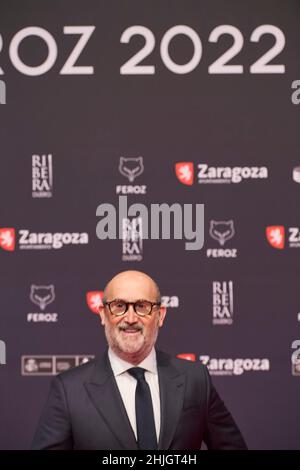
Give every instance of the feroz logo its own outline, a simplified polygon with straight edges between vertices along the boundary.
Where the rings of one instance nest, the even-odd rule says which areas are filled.
[[[217,221],[211,220],[210,223],[210,230],[209,232],[212,238],[218,241],[221,246],[224,246],[225,243],[235,235],[233,220],[225,221]]]
[[[231,325],[233,322],[233,281],[225,281],[221,282],[217,281],[213,281],[213,325]]]
[[[139,156],[141,157],[131,158],[120,157],[119,168],[120,173],[124,176],[127,177],[130,183],[133,183],[134,180],[143,173],[144,169],[143,161],[143,157]]]
[[[194,178],[194,164],[191,162],[179,162],[175,164],[175,172],[178,179],[182,184],[189,185],[189,186],[193,184]]]
[[[139,156],[140,157],[120,157],[119,166],[119,172],[128,179],[130,183],[133,183],[136,178],[141,175],[144,171],[143,157]],[[116,185],[116,194],[146,194],[147,186],[145,185]]]
[[[54,286],[52,285],[47,286],[43,285],[40,286],[34,285],[31,286],[30,296],[30,300],[34,303],[39,306],[42,311],[44,311],[47,305],[51,303],[55,300]]]
[[[0,340],[0,365],[5,365],[6,363],[6,345],[4,341],[2,340]]]
[[[31,312],[27,314],[27,321],[32,323],[41,322],[52,323],[58,321],[58,314],[51,312],[45,312],[46,307],[54,301],[55,299],[54,285],[31,285],[30,292],[30,300],[36,305],[40,308],[41,312]]]
[[[53,174],[52,157],[52,153],[47,155],[32,155],[32,198],[47,198],[52,197],[53,185]]]
[[[271,246],[277,249],[283,249],[285,244],[285,230],[284,226],[268,226],[266,229],[266,237],[268,241]]]
[[[221,247],[223,247],[227,241],[234,237],[235,233],[234,224],[233,220],[223,221],[219,221],[211,220],[210,222],[209,233],[212,238],[218,242]],[[207,258],[237,258],[237,248],[207,248],[206,252]]]
[[[86,301],[89,308],[93,313],[98,314],[99,314],[99,307],[102,306],[103,306],[103,298],[104,292],[102,291],[88,291],[86,295]]]
[[[8,251],[14,251],[15,249],[15,229],[13,228],[0,228],[0,247],[5,250]]]

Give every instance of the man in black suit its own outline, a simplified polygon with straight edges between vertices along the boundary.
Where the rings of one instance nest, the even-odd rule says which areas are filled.
[[[212,382],[206,366],[199,363],[173,357],[155,347],[159,328],[163,325],[167,309],[161,305],[159,288],[152,278],[140,271],[125,271],[118,274],[107,284],[99,313],[108,343],[108,347],[102,357],[60,374],[53,379],[51,390],[32,443],[32,449],[79,449],[130,450],[147,449],[170,450],[198,450],[204,440],[208,449],[247,449],[246,444],[231,415],[220,398]]]

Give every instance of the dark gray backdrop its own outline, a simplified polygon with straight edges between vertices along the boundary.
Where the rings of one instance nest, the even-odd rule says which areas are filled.
[[[86,292],[100,290],[116,272],[126,269],[142,269],[157,279],[163,295],[179,297],[179,308],[170,308],[158,341],[159,347],[174,355],[188,353],[216,358],[269,359],[270,370],[253,370],[212,377],[217,387],[241,428],[251,449],[299,449],[299,372],[291,369],[292,342],[299,338],[299,249],[289,247],[288,227],[299,227],[299,186],[292,178],[293,168],[300,165],[299,144],[299,107],[292,102],[292,81],[300,79],[299,42],[300,3],[296,1],[112,1],[17,2],[9,0],[0,2],[0,29],[3,45],[0,55],[1,78],[6,84],[6,105],[0,105],[1,121],[0,228],[28,229],[33,232],[88,232],[90,243],[47,250],[20,250],[16,235],[16,249],[10,252],[0,248],[0,339],[6,342],[6,364],[0,366],[1,398],[0,448],[5,449],[28,448],[49,387],[51,376],[22,375],[21,356],[94,355],[104,350],[105,340],[99,318],[89,310],[86,300]],[[128,203],[205,203],[205,245],[201,251],[185,251],[183,240],[144,240],[141,262],[123,261],[121,240],[99,241],[96,236],[96,208],[102,202],[119,203],[115,186],[131,184],[118,170],[120,156],[143,157],[144,171],[132,185],[147,185],[147,193],[128,197]],[[8,53],[15,33],[31,26],[43,28],[54,38],[59,52],[54,65],[43,75],[29,76],[17,70]],[[202,56],[199,64],[191,73],[177,74],[168,69],[161,58],[160,43],[166,32],[175,25],[185,25],[193,29],[202,40]],[[212,166],[268,167],[268,179],[251,179],[229,184],[198,184],[196,174],[193,186],[184,185],[175,177],[175,162],[207,163]],[[153,33],[156,46],[141,64],[155,66],[155,75],[120,75],[120,67],[144,45],[143,36],[133,36],[128,44],[119,41],[126,28],[141,24]],[[242,50],[228,63],[244,65],[243,73],[209,74],[207,68],[233,44],[232,35],[222,35],[216,44],[208,40],[211,31],[219,25],[232,25],[240,31],[244,40]],[[285,48],[269,63],[285,65],[285,73],[249,73],[249,67],[276,43],[273,34],[266,34],[257,42],[250,41],[251,33],[261,25],[275,25],[285,36]],[[80,36],[62,33],[64,26],[96,26],[76,64],[95,67],[92,75],[68,75],[59,73]],[[53,162],[53,193],[51,198],[32,198],[32,157],[51,154]],[[233,281],[233,325],[213,325],[213,281]],[[238,258],[206,258],[206,248],[222,248],[209,234],[210,220],[234,220],[235,235],[222,247],[237,249]],[[58,314],[58,322],[27,321],[28,312],[44,312],[29,299],[31,285],[55,285],[55,299],[44,311]],[[20,42],[19,55],[24,64],[34,67],[44,62],[48,52],[44,41],[32,35]],[[178,64],[188,63],[193,54],[192,41],[178,34],[169,45],[170,58]],[[286,240],[284,249],[278,250],[269,244],[265,234],[266,226],[285,226]]]

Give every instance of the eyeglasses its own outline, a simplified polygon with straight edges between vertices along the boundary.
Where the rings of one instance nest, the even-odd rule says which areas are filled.
[[[161,302],[152,302],[145,300],[138,300],[134,302],[127,302],[120,299],[116,299],[109,302],[104,302],[105,307],[107,305],[112,315],[116,316],[120,316],[124,315],[127,311],[129,307],[129,305],[133,305],[134,311],[141,317],[150,315],[154,306],[157,305],[161,306]]]

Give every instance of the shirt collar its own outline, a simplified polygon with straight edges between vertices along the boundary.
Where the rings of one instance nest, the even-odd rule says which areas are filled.
[[[109,346],[108,354],[112,369],[115,376],[122,374],[130,368],[134,367],[134,365],[124,360],[117,356],[115,352]],[[156,353],[154,346],[153,346],[148,356],[140,363],[135,367],[141,367],[150,372],[157,374],[157,370]]]

